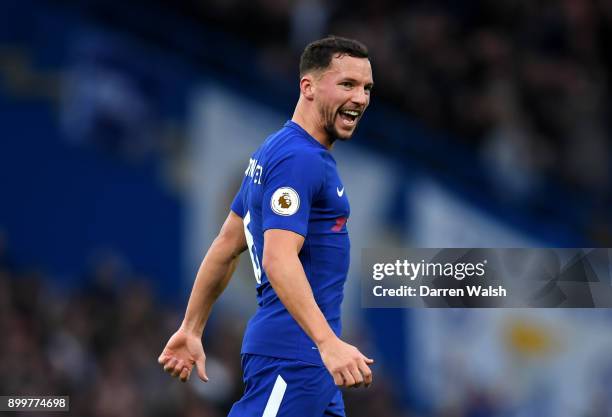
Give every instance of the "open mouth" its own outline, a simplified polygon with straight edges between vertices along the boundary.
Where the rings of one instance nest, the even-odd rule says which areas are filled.
[[[339,110],[338,113],[344,125],[351,126],[355,125],[361,114],[361,112],[357,110]]]

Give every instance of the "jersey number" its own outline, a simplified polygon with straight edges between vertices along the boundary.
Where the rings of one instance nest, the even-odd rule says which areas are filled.
[[[250,211],[247,212],[243,220],[244,226],[245,235],[251,259],[255,276],[257,284],[261,284],[261,268],[253,238],[252,234],[249,229],[249,225],[251,220],[250,215]]]

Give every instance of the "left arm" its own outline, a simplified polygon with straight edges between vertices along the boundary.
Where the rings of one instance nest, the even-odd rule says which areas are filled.
[[[295,320],[317,346],[321,355],[324,364],[334,379],[336,385],[350,387],[357,387],[363,384],[367,387],[372,383],[372,372],[367,364],[373,364],[373,360],[366,357],[355,347],[344,342],[336,336],[316,302],[310,285],[298,256],[305,239],[300,235],[291,231],[276,229],[269,229],[264,234],[264,242],[263,265],[270,283],[281,301]]]

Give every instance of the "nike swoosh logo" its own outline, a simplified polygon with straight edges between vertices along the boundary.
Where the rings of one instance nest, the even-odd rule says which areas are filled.
[[[342,197],[344,193],[344,187],[340,190],[337,186],[337,193],[338,197]]]

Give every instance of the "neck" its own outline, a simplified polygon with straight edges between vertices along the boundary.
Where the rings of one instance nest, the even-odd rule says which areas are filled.
[[[334,141],[332,140],[320,121],[314,106],[310,106],[306,107],[302,101],[302,97],[300,97],[291,120],[302,128],[310,135],[329,150],[332,149]]]

